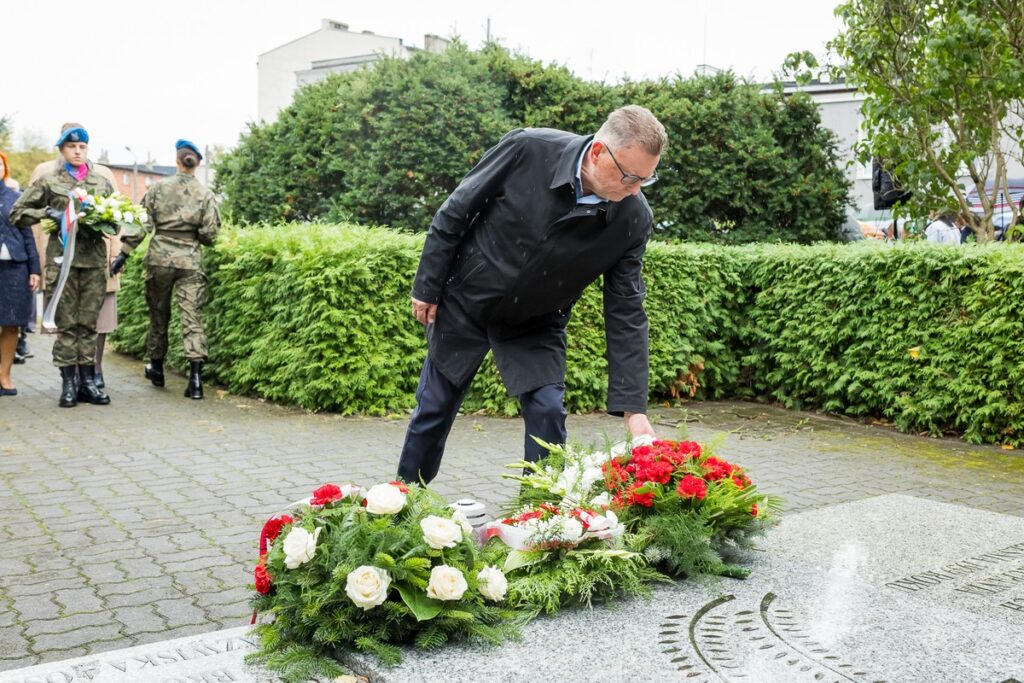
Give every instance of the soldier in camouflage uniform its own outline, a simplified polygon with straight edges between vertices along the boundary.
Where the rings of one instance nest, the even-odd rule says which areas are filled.
[[[186,139],[176,142],[178,172],[175,176],[158,181],[147,192],[142,201],[150,219],[147,225],[155,229],[155,234],[149,245],[145,261],[147,267],[146,294],[150,317],[147,351],[150,361],[143,374],[156,386],[164,386],[163,362],[166,352],[172,290],[176,287],[186,356],[190,363],[189,383],[185,391],[186,398],[203,399],[202,367],[208,356],[207,340],[202,326],[201,310],[205,297],[207,279],[202,267],[200,245],[210,246],[214,243],[220,224],[217,202],[212,193],[195,179],[195,171],[202,157],[197,147]],[[122,250],[111,266],[114,274],[120,271],[129,253],[140,244],[144,235],[122,236]]]
[[[68,278],[55,313],[58,335],[53,347],[53,363],[61,369],[62,387],[59,403],[60,407],[73,407],[80,400],[99,405],[109,404],[110,400],[95,384],[96,322],[106,293],[107,251],[105,239],[101,233],[88,230],[78,230],[75,251]],[[63,132],[57,143],[63,162],[51,172],[37,179],[12,207],[11,218],[16,225],[29,227],[46,217],[59,222],[72,189],[81,188],[91,194],[112,194],[114,190],[112,183],[94,171],[93,164],[87,160],[89,136],[84,128],[78,127]],[[57,260],[64,251],[59,239],[50,239],[47,245],[44,273],[44,287],[47,297],[52,296],[62,266]]]

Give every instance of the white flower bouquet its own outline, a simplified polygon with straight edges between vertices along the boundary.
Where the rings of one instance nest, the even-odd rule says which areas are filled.
[[[144,228],[149,219],[145,209],[128,198],[116,192],[108,195],[90,194],[80,188],[75,188],[71,193],[70,201],[73,201],[79,229],[111,235],[115,235],[123,229],[129,231],[136,231]],[[41,223],[43,231],[56,234],[60,231],[59,223],[46,218]]]
[[[262,532],[260,560],[255,569],[255,609],[273,617],[255,628],[262,647],[252,660],[274,668],[281,652],[301,650],[326,679],[338,675],[333,663],[340,650],[358,650],[375,653],[386,664],[401,660],[400,644],[433,648],[451,640],[470,639],[498,642],[517,635],[520,627],[536,613],[511,607],[506,599],[508,580],[500,569],[484,555],[465,516],[449,507],[438,495],[422,487],[390,482],[368,487],[323,485],[292,515],[269,519]]]

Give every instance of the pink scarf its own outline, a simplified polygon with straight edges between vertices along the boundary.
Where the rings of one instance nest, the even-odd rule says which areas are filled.
[[[69,174],[77,181],[82,181],[87,177],[89,170],[88,164],[83,164],[79,166],[74,166],[69,163],[65,163],[65,168]]]

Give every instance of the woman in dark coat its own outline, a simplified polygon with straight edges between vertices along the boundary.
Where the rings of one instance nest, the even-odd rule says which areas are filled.
[[[17,346],[19,328],[28,324],[32,309],[31,298],[40,283],[40,262],[31,228],[17,228],[10,220],[10,210],[20,194],[5,182],[9,176],[7,157],[0,151],[0,396],[15,396],[17,392],[12,383],[10,374]]]

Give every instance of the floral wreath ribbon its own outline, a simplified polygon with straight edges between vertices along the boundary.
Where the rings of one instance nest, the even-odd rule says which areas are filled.
[[[63,247],[63,254],[54,260],[62,264],[57,283],[44,311],[42,324],[45,329],[52,331],[57,329],[55,318],[56,310],[71,270],[71,266],[74,259],[78,224],[78,217],[76,209],[76,200],[80,202],[84,194],[78,187],[68,193],[69,200],[61,217],[59,235],[60,240]]]

